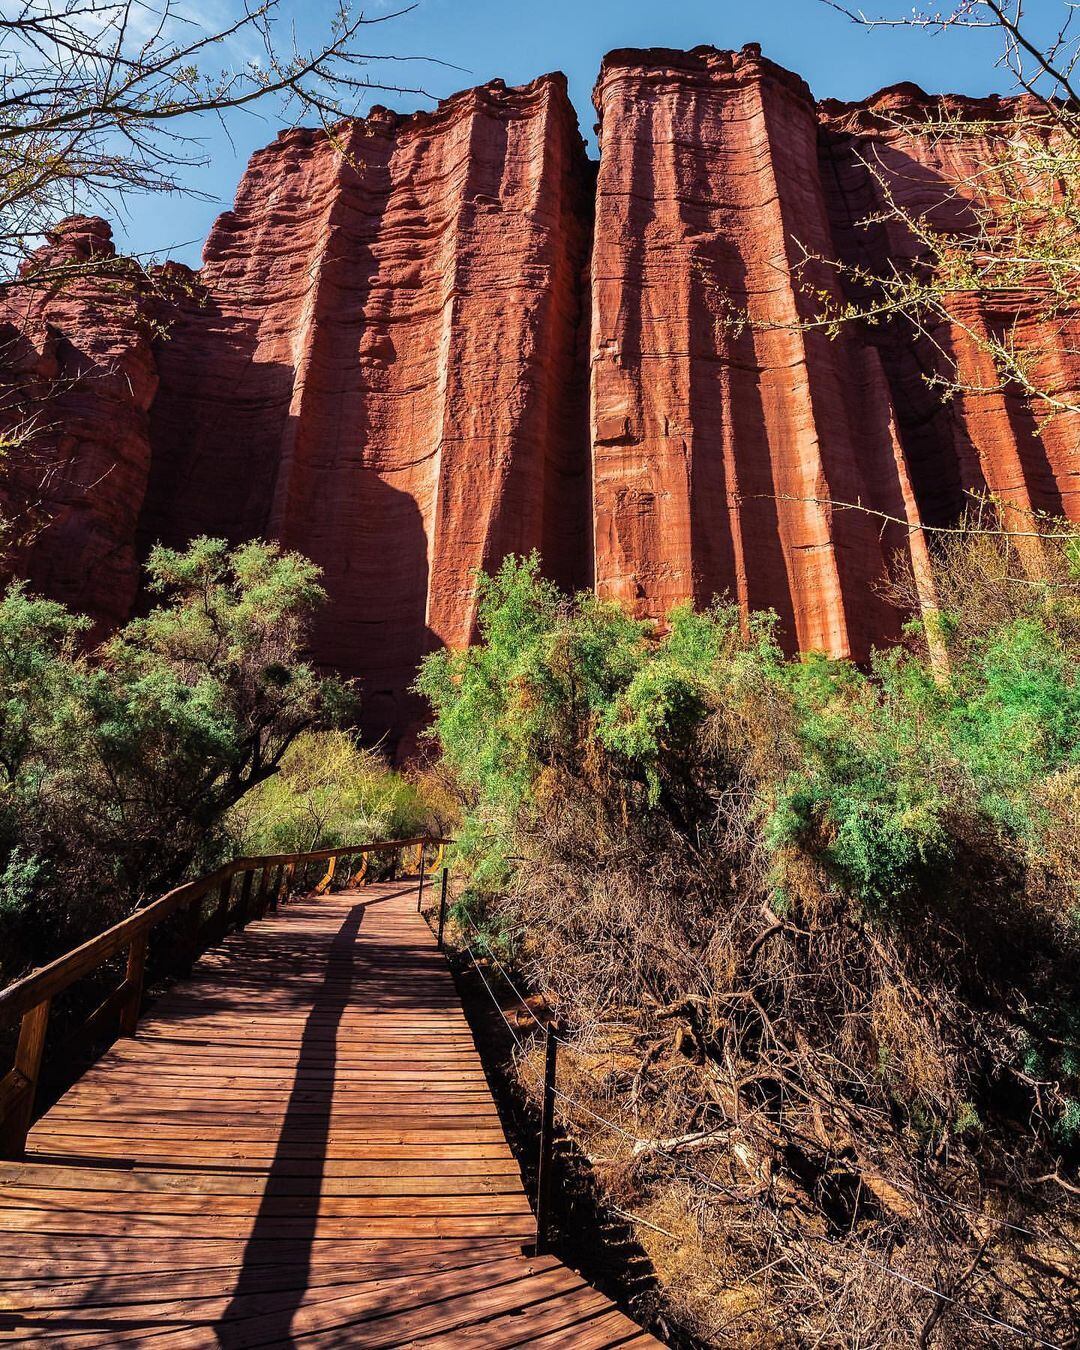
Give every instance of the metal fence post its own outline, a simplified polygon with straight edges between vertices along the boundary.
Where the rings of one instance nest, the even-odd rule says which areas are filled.
[[[553,1138],[558,1039],[553,1026],[549,1023],[546,1034],[545,1063],[537,1192],[536,1231],[535,1251],[538,1256],[548,1250],[550,1219],[551,1182],[553,1166]]]
[[[425,878],[426,854],[426,847],[421,845],[420,860],[420,867],[417,906],[417,913],[421,913]]]
[[[445,866],[442,870],[441,885],[441,892],[438,923],[437,944],[439,949],[443,950],[445,920],[446,916],[448,885],[448,870]]]

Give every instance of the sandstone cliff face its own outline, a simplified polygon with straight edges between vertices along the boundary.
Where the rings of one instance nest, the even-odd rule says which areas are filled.
[[[875,589],[894,550],[907,548],[926,582],[925,536],[843,507],[856,501],[912,525],[953,520],[969,492],[988,489],[1016,508],[1079,514],[1077,428],[1068,417],[1042,427],[1022,398],[990,393],[976,333],[998,331],[1021,316],[962,295],[940,330],[917,336],[895,325],[833,340],[811,325],[811,288],[841,297],[835,260],[867,266],[917,257],[919,245],[894,223],[860,226],[889,196],[952,229],[965,227],[966,202],[948,189],[970,171],[978,144],[912,135],[891,114],[936,109],[1008,127],[1016,101],[934,100],[904,85],[857,105],[815,104],[805,84],[749,48],[741,52],[619,51],[605,59],[596,90],[602,158],[589,165],[561,75],[510,90],[497,81],[410,117],[379,110],[334,132],[290,131],[253,157],[233,207],[213,227],[198,274],[172,268],[173,300],[139,295],[119,306],[93,281],[25,301],[16,287],[3,300],[5,417],[40,402],[64,468],[39,492],[52,522],[16,560],[35,585],[115,625],[135,600],[137,557],[159,539],[178,545],[198,534],[275,537],[321,564],[332,601],[315,636],[315,657],[365,681],[367,734],[397,741],[421,716],[407,691],[420,656],[436,644],[469,642],[476,622],[472,570],[535,547],[563,586],[589,585],[657,618],[676,600],[732,594],[746,610],[774,608],[790,646],[860,657],[897,634],[901,619]],[[1064,398],[1080,381],[1072,340],[1032,330]],[[52,246],[79,257],[111,246],[104,222],[71,221]],[[941,359],[954,359],[973,390],[945,406],[924,379]],[[34,484],[8,473],[8,504]]]
[[[406,693],[421,655],[438,643],[468,643],[474,627],[473,570],[496,566],[507,553],[540,548],[552,573],[568,587],[586,583],[586,387],[575,345],[585,297],[588,164],[562,78],[547,77],[515,91],[497,83],[459,95],[433,114],[403,117],[381,110],[343,128],[337,140],[305,131],[288,132],[252,160],[232,211],[221,218],[210,235],[199,280],[203,289],[158,353],[162,384],[153,412],[154,465],[140,528],[143,544],[205,532],[235,537],[268,534],[308,554],[322,566],[331,601],[315,639],[319,659],[366,680],[366,730],[375,737],[410,721]]]
[[[76,275],[55,296],[14,285],[0,297],[0,426],[22,446],[5,464],[0,489],[0,512],[16,521],[14,566],[40,591],[91,614],[101,632],[124,621],[136,596],[139,573],[135,533],[151,461],[148,415],[157,384],[145,298],[138,282],[77,278],[78,268],[92,259],[116,256],[106,222],[77,216],[65,222],[46,249],[55,263]]]
[[[599,589],[656,616],[687,594],[703,602],[728,591],[750,609],[774,608],[799,647],[861,656],[897,622],[872,589],[885,567],[876,527],[864,514],[834,511],[831,501],[864,501],[895,476],[889,444],[887,401],[873,389],[876,373],[846,338],[839,341],[797,327],[810,313],[802,284],[793,275],[798,236],[807,248],[831,256],[827,212],[818,173],[816,111],[805,84],[749,51],[741,53],[615,52],[604,63],[596,93],[603,142],[597,203],[592,344],[596,578]]]

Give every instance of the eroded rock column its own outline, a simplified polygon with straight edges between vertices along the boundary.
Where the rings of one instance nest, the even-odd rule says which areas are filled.
[[[587,390],[577,344],[585,306],[590,172],[562,77],[551,76],[514,90],[498,82],[457,95],[431,114],[402,116],[379,109],[330,136],[291,132],[253,159],[233,211],[217,222],[199,279],[203,292],[170,339],[157,415],[162,464],[144,520],[144,536],[203,528],[237,537],[267,533],[319,562],[331,598],[314,639],[319,661],[364,679],[366,732],[374,737],[406,727],[421,713],[406,694],[422,654],[440,644],[463,645],[474,635],[476,568],[496,568],[506,554],[540,549],[548,572],[568,588],[588,582]]]
[[[887,467],[892,453],[880,424],[871,428],[854,393],[868,377],[849,343],[801,326],[813,311],[807,287],[829,283],[822,269],[803,265],[807,254],[830,256],[831,244],[817,161],[817,120],[807,86],[749,48],[741,52],[616,52],[606,59],[596,91],[602,140],[593,271],[592,392],[596,572],[598,588],[654,616],[688,594],[700,602],[725,592],[750,609],[774,608],[798,647],[861,656],[897,624],[872,587],[885,568],[877,527],[858,512],[836,508],[867,499],[867,454]]]

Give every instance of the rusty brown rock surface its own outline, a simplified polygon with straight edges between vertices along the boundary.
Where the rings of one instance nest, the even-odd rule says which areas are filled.
[[[365,680],[367,733],[395,732],[414,718],[407,693],[421,655],[439,643],[467,644],[474,630],[474,569],[495,567],[507,553],[539,548],[554,576],[571,588],[587,582],[586,383],[575,345],[586,295],[589,166],[562,77],[550,76],[515,90],[496,83],[455,96],[430,115],[399,116],[381,109],[342,128],[336,140],[306,131],[288,132],[253,158],[232,210],[216,222],[199,276],[204,292],[187,310],[159,354],[162,385],[153,413],[154,465],[140,529],[144,547],[159,537],[176,543],[201,531],[234,537],[269,534],[319,562],[330,598],[314,642],[319,660]]]
[[[858,502],[910,523],[954,520],[968,492],[987,490],[1018,509],[1080,515],[1076,419],[1041,423],[1020,397],[989,392],[978,336],[1017,318],[961,295],[948,323],[920,338],[894,324],[834,339],[811,325],[812,287],[841,299],[839,261],[869,267],[917,257],[918,245],[894,222],[858,224],[890,195],[950,229],[964,228],[964,202],[948,189],[972,169],[979,143],[913,135],[904,118],[941,109],[992,125],[1024,113],[1015,100],[930,99],[912,85],[886,90],[861,104],[815,103],[805,83],[749,47],[740,52],[617,51],[605,58],[596,89],[601,162],[589,164],[561,75],[510,90],[496,80],[411,117],[379,109],[328,134],[293,129],[253,156],[232,208],[214,224],[197,274],[177,268],[164,332],[148,327],[143,299],[117,305],[98,282],[83,281],[47,296],[8,290],[0,374],[19,407],[46,406],[63,471],[49,477],[42,495],[49,523],[15,560],[34,585],[92,613],[104,627],[122,621],[135,599],[138,558],[158,539],[178,545],[199,534],[275,537],[321,564],[331,600],[313,641],[316,659],[364,680],[366,733],[407,742],[420,714],[407,690],[424,651],[471,640],[475,621],[474,569],[535,548],[564,587],[587,585],[657,618],[675,601],[731,594],[747,609],[775,609],[789,646],[860,657],[897,634],[902,619],[876,589],[892,552],[923,541],[840,504]],[[1064,398],[1074,399],[1080,378],[1072,344],[1031,328]],[[77,257],[112,248],[105,223],[78,218],[49,245]],[[925,380],[945,352],[955,359],[973,389],[945,406]],[[9,470],[4,505],[29,489]]]
[[[44,250],[56,267],[71,272],[72,278],[55,294],[16,284],[0,294],[0,429],[18,448],[6,453],[0,487],[0,513],[15,523],[13,568],[37,590],[92,615],[99,633],[124,621],[136,596],[139,574],[135,535],[151,461],[148,413],[158,385],[144,294],[137,279],[77,276],[82,265],[115,257],[110,227],[98,218],[74,217],[64,222]]]

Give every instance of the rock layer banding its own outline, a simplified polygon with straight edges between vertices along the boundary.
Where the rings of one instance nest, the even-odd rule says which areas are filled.
[[[813,312],[807,286],[840,291],[831,259],[868,265],[912,250],[892,225],[860,226],[888,189],[920,211],[965,174],[956,143],[917,138],[895,117],[941,104],[907,85],[859,104],[815,103],[805,83],[750,49],[618,51],[605,58],[596,89],[600,164],[589,163],[561,75],[511,89],[496,81],[409,117],[380,109],[327,133],[290,130],[252,158],[232,209],[214,224],[198,273],[171,267],[136,305],[118,306],[95,281],[72,283],[53,296],[11,290],[3,300],[5,388],[51,403],[58,467],[41,489],[8,480],[7,503],[38,489],[47,526],[22,548],[17,565],[34,585],[114,626],[137,604],[138,560],[157,539],[178,546],[199,534],[276,538],[319,562],[331,600],[313,640],[316,659],[364,681],[366,734],[406,744],[421,715],[408,691],[420,657],[437,645],[468,643],[476,625],[474,571],[537,548],[548,573],[567,588],[588,586],[659,619],[674,602],[732,595],[746,610],[775,609],[790,647],[860,658],[897,635],[903,617],[882,600],[879,585],[894,550],[912,547],[911,531],[841,505],[856,502],[910,524],[954,520],[969,492],[989,491],[1018,510],[1079,516],[1077,430],[1067,415],[1042,425],[1018,397],[977,392],[943,405],[924,379],[941,349],[980,385],[982,352],[969,335],[1003,321],[974,300],[928,345],[892,326],[834,338],[802,323]],[[103,221],[69,221],[50,247],[80,252],[112,248]],[[951,111],[984,122],[1016,115],[1010,100],[946,100]],[[1080,375],[1065,349],[1055,378],[1071,397]]]

